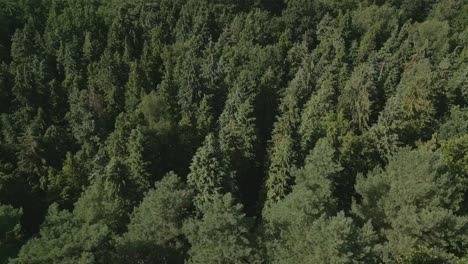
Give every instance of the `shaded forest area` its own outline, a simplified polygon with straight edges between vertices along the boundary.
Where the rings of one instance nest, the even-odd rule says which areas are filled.
[[[266,0],[0,0],[0,263],[20,264],[163,263],[407,263],[468,263],[468,4],[467,0]]]

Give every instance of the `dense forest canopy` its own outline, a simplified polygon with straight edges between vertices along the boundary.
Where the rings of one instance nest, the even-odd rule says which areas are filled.
[[[435,263],[468,263],[468,2],[464,0],[7,0],[0,0],[0,264],[183,263]]]

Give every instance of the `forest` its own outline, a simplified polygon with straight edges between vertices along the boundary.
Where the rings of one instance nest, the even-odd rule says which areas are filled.
[[[161,263],[224,264],[362,264],[383,263],[412,264],[468,264],[468,0],[0,0],[0,264],[157,264]]]

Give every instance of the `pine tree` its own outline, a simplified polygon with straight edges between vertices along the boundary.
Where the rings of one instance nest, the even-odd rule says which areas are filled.
[[[403,149],[395,156],[391,157],[385,171],[377,168],[364,177],[362,175],[357,178],[356,189],[362,200],[353,206],[353,212],[364,221],[372,219],[372,223],[379,232],[380,237],[384,242],[384,261],[391,261],[408,253],[411,248],[418,246],[436,247],[455,253],[463,253],[466,242],[466,231],[468,227],[468,218],[456,215],[448,207],[454,202],[449,200],[453,195],[454,190],[446,183],[450,175],[445,173],[440,174],[440,155],[424,149],[415,150]]]
[[[125,88],[125,101],[126,109],[130,111],[134,110],[139,103],[146,90],[144,81],[143,74],[141,67],[138,62],[132,62],[130,65],[128,81]]]
[[[251,191],[259,181],[255,179],[261,175],[254,175],[259,170],[255,170],[258,147],[258,141],[254,111],[255,91],[252,91],[254,84],[249,78],[246,72],[242,72],[237,82],[228,96],[224,110],[219,119],[220,126],[219,135],[219,140],[220,148],[230,166],[230,169],[236,172],[236,180],[239,184],[239,189],[244,200],[249,196],[253,196]]]
[[[191,246],[188,255],[187,263],[252,263],[255,259],[255,254],[252,242],[249,236],[253,223],[242,211],[242,204],[236,204],[231,194],[227,193],[225,196],[218,195],[211,201],[203,205],[201,209],[202,215],[201,219],[196,218],[188,220],[184,225],[184,229],[189,242]]]
[[[127,161],[128,166],[130,175],[130,180],[135,184],[137,189],[137,193],[142,193],[149,189],[151,180],[150,174],[147,170],[148,164],[144,157],[145,143],[145,138],[142,132],[140,127],[136,127],[138,128],[132,130],[127,146],[129,155]]]
[[[49,170],[48,182],[48,192],[53,196],[52,201],[58,203],[62,208],[71,209],[73,204],[75,203],[80,196],[82,191],[88,184],[88,179],[80,159],[79,161],[75,155],[69,152],[66,155],[66,159],[63,164],[61,171],[55,173],[51,170]]]
[[[129,198],[132,194],[132,186],[127,182],[128,176],[128,171],[124,164],[120,161],[112,158],[103,171],[101,175],[95,175],[90,186],[84,191],[76,203],[73,212],[80,221],[91,224],[101,223],[104,224],[112,230],[116,232],[122,231],[125,225],[129,208]]]
[[[360,131],[364,131],[368,126],[369,120],[372,110],[372,97],[376,92],[376,88],[374,82],[374,78],[375,72],[371,64],[361,64],[355,68],[340,97],[339,103],[340,109],[350,116],[351,122]]]
[[[356,226],[351,219],[346,217],[341,213],[336,216],[337,206],[334,194],[337,177],[342,168],[339,164],[334,161],[334,150],[326,140],[321,139],[306,159],[304,167],[294,171],[296,182],[291,192],[282,200],[268,208],[264,211],[265,229],[265,239],[268,261],[272,263],[313,263],[317,262],[332,263],[349,263],[353,261],[360,263],[369,263],[375,259],[374,245],[377,240],[370,224],[366,224],[362,229]],[[341,244],[340,239],[348,242]]]
[[[109,243],[112,234],[107,226],[100,223],[84,223],[75,217],[75,214],[67,211],[59,211],[58,205],[52,205],[49,209],[45,222],[41,225],[41,229],[38,236],[28,241],[21,249],[17,258],[10,260],[11,264],[43,264],[56,262],[69,264],[76,263],[84,264],[87,263],[105,263],[105,256],[110,247]]]
[[[301,115],[301,122],[299,128],[299,133],[301,137],[301,150],[306,153],[311,150],[317,141],[326,134],[325,122],[326,114],[332,112],[334,107],[335,87],[336,81],[332,80],[337,76],[329,76],[329,79],[320,80],[320,84],[318,89],[310,98],[304,106],[304,109]]]
[[[290,191],[290,186],[293,181],[290,171],[298,162],[298,151],[299,145],[297,133],[297,128],[300,121],[300,110],[304,101],[310,93],[314,86],[311,75],[311,69],[310,60],[306,59],[303,65],[289,85],[286,91],[279,108],[280,112],[279,116],[273,127],[272,135],[269,152],[269,165],[268,174],[265,185],[266,197],[265,204],[267,206],[280,200]]]
[[[270,257],[271,263],[364,263],[379,263],[376,256],[376,236],[369,222],[361,228],[356,225],[351,218],[346,217],[342,211],[337,216],[329,217],[323,216],[312,222],[308,223],[307,228],[295,226],[289,229],[287,243],[279,242],[277,250]]]
[[[384,112],[390,112],[392,116],[389,115],[391,127],[399,136],[400,141],[406,143],[413,142],[418,139],[428,139],[433,132],[430,125],[434,120],[435,116],[434,97],[438,92],[432,90],[431,86],[433,82],[433,74],[429,60],[423,59],[412,64],[406,69],[397,88],[395,96],[389,98],[385,107]]]
[[[119,263],[137,262],[142,263],[183,263],[187,247],[185,239],[182,236],[182,227],[183,221],[188,214],[189,210],[192,206],[192,193],[181,180],[178,176],[171,172],[166,175],[154,188],[147,192],[141,204],[135,208],[130,218],[130,222],[127,228],[129,230],[116,240],[116,245],[115,260]]]
[[[8,258],[13,256],[18,252],[21,241],[21,226],[20,221],[22,214],[22,209],[17,209],[13,207],[8,205],[4,205],[0,204],[0,263],[7,263]]]
[[[216,196],[236,189],[235,180],[221,151],[218,140],[213,134],[209,134],[206,138],[202,146],[198,149],[193,158],[190,167],[190,172],[187,177],[187,183],[195,192],[194,203],[198,209],[205,203],[213,200]]]

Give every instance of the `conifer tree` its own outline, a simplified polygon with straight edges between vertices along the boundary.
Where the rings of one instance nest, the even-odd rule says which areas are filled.
[[[62,207],[62,208],[71,209],[73,204],[77,201],[82,191],[88,184],[88,178],[82,165],[80,160],[74,155],[69,152],[66,155],[66,159],[63,164],[61,171],[54,173],[50,169],[48,179],[49,180],[48,191],[53,197],[52,199]]]
[[[374,246],[376,238],[371,225],[367,224],[361,229],[354,224],[352,219],[345,217],[343,212],[334,217],[336,210],[336,200],[333,194],[337,173],[343,168],[334,161],[334,150],[326,140],[321,139],[306,160],[304,167],[296,171],[296,184],[291,192],[285,198],[268,209],[265,213],[266,243],[268,260],[272,263],[296,263],[300,262],[347,263],[355,262],[360,263],[368,263],[375,260]],[[340,240],[349,241],[341,245]],[[348,242],[353,241],[352,247]]]
[[[138,193],[142,193],[150,188],[149,187],[151,180],[150,174],[147,170],[148,164],[144,157],[145,143],[145,138],[142,132],[140,127],[136,127],[138,128],[132,130],[127,146],[129,155],[127,161],[128,166],[130,175],[130,179],[135,185]]]
[[[290,172],[293,166],[297,165],[298,159],[298,151],[299,145],[297,133],[297,128],[300,121],[300,110],[304,101],[310,93],[314,86],[311,74],[311,69],[310,60],[306,59],[303,65],[289,85],[286,91],[279,108],[280,112],[279,116],[273,127],[271,142],[270,142],[268,175],[265,184],[266,199],[265,202],[266,206],[281,200],[290,190],[290,186],[293,181]]]
[[[17,252],[19,248],[21,241],[21,226],[20,221],[22,214],[22,209],[17,209],[13,207],[8,205],[4,205],[0,204],[0,263],[7,263],[8,258],[14,256]]]
[[[129,230],[116,240],[116,245],[115,260],[119,263],[137,262],[146,263],[183,263],[187,247],[186,242],[182,235],[182,224],[189,211],[192,206],[192,193],[186,186],[178,176],[171,172],[166,175],[160,182],[156,183],[155,187],[146,193],[142,203],[135,208],[130,218],[130,222],[127,228]]]
[[[216,195],[216,199],[204,204],[201,209],[202,218],[189,219],[184,225],[184,229],[191,247],[188,253],[189,257],[186,263],[252,263],[255,259],[255,254],[251,239],[249,234],[253,224],[252,220],[246,217],[242,210],[242,205],[236,203],[231,194],[227,192],[224,196],[220,195]]]
[[[220,148],[228,163],[229,163],[230,169],[236,172],[236,177],[243,200],[252,197],[251,191],[259,181],[255,179],[261,175],[254,175],[259,170],[255,170],[258,147],[258,142],[254,112],[255,91],[252,91],[254,85],[245,72],[242,72],[237,83],[228,96],[224,110],[219,119],[220,126],[219,137]]]
[[[459,254],[463,253],[466,242],[466,231],[468,227],[468,218],[461,216],[456,216],[449,206],[454,201],[450,201],[450,197],[455,197],[452,192],[456,191],[446,184],[449,173],[439,173],[440,159],[439,154],[423,149],[414,150],[404,149],[391,158],[385,170],[377,168],[365,177],[359,175],[356,185],[356,190],[362,198],[361,202],[354,205],[353,210],[357,216],[366,221],[371,220],[384,244],[384,261],[391,261],[408,253],[411,248],[418,246],[435,247]]]
[[[61,263],[105,263],[105,256],[110,248],[109,243],[112,234],[109,228],[105,225],[101,223],[85,223],[75,216],[75,214],[67,211],[60,211],[55,203],[49,209],[45,222],[41,226],[39,236],[30,240],[21,248],[17,258],[10,260],[11,264],[24,264],[28,263],[35,264],[42,264],[58,262]]]
[[[375,72],[371,64],[363,64],[356,67],[355,68],[340,97],[339,103],[340,109],[350,116],[351,122],[360,131],[365,130],[369,124],[369,120],[372,110],[372,97],[376,92],[376,88],[374,82],[374,78]]]
[[[235,180],[221,151],[218,140],[213,134],[208,134],[202,146],[198,149],[193,158],[190,167],[190,172],[187,177],[187,183],[195,191],[194,203],[197,208],[201,208],[204,203],[211,201],[218,195],[232,191],[236,189]]]

